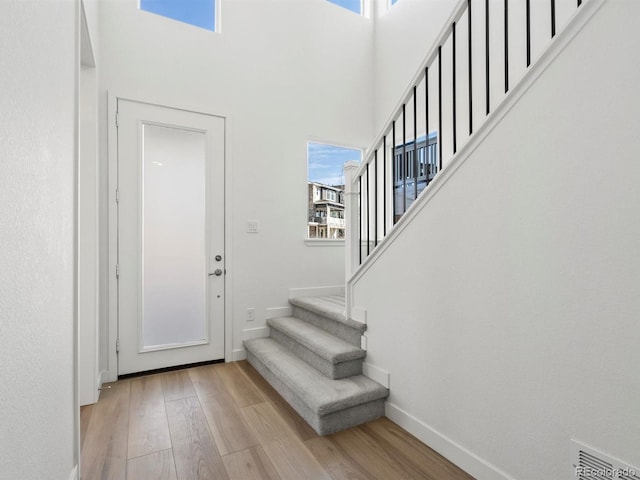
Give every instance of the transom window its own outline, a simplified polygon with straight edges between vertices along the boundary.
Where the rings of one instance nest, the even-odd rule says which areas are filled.
[[[327,0],[330,2],[340,6],[358,14],[361,15],[363,14],[363,0]]]
[[[216,0],[139,0],[139,9],[160,15],[185,23],[212,31],[216,31]]]

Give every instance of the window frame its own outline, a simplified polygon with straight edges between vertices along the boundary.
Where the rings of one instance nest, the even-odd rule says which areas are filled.
[[[313,201],[328,202],[333,206],[338,204],[343,205],[343,213],[342,217],[331,217],[345,219],[345,233],[346,231],[346,213],[344,209],[345,193],[343,184],[343,190],[335,189],[333,199],[326,198],[322,186],[325,186],[332,190],[333,186],[324,184],[310,179],[310,171],[309,166],[311,158],[310,153],[310,144],[321,145],[341,149],[355,151],[359,153],[359,160],[360,164],[365,154],[364,148],[316,138],[307,138],[307,153],[306,160],[307,164],[306,175],[306,200],[307,204],[306,217],[306,224],[304,240],[306,246],[344,246],[344,235],[340,238],[322,238],[309,236],[310,218],[310,202],[313,194]],[[312,185],[317,185],[319,198],[310,191]]]

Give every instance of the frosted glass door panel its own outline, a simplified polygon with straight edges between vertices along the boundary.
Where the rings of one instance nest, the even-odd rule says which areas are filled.
[[[206,137],[203,132],[153,125],[143,125],[142,178],[142,293],[143,297],[142,328],[142,349],[153,349],[205,342],[207,338],[207,320],[206,223],[205,200],[206,176]]]

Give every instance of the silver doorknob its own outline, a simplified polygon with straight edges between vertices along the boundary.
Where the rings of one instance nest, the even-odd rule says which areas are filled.
[[[214,272],[209,274],[209,276],[213,275],[220,276],[222,275],[223,271],[220,269],[216,269]]]

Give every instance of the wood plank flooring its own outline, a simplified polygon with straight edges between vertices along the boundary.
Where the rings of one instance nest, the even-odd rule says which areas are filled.
[[[81,409],[82,480],[211,480],[215,479],[248,480],[259,479],[358,480],[379,479],[474,480],[470,476],[452,464],[386,418],[325,437],[319,437],[260,375],[245,361],[194,368],[118,381],[102,392],[99,403]]]

